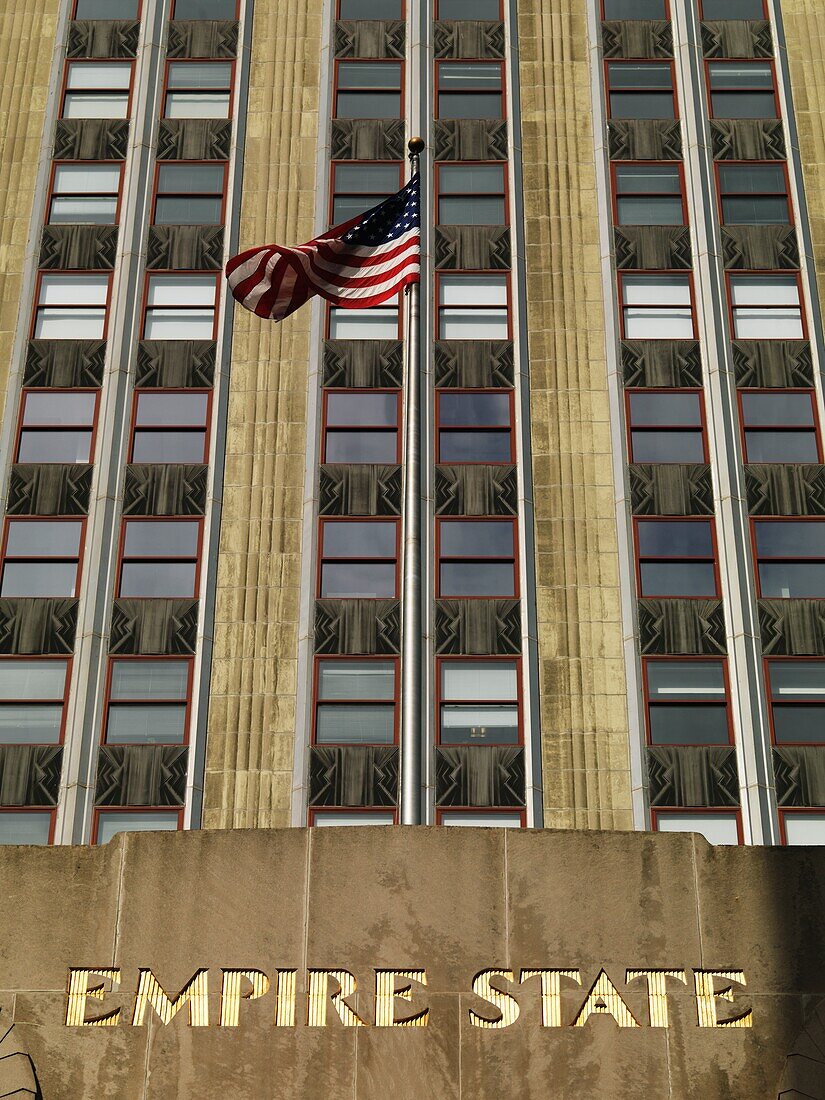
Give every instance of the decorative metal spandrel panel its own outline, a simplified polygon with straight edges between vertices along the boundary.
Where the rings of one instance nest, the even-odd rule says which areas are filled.
[[[6,512],[10,515],[29,515],[56,516],[83,515],[88,514],[93,470],[91,465],[35,464],[19,464],[11,468]]]
[[[646,749],[649,783],[650,805],[654,807],[736,807],[740,801],[739,784],[735,748],[725,746],[653,746]]]
[[[814,386],[814,371],[810,343],[806,341],[760,340],[741,340],[732,342],[733,361],[737,388],[781,388],[790,387],[809,388]]]
[[[0,598],[0,655],[64,655],[73,652],[76,629],[78,600],[73,599],[44,598]]]
[[[226,59],[235,58],[238,50],[238,22],[233,20],[172,20],[169,24],[167,54],[168,58],[205,58]]]
[[[135,655],[190,655],[195,652],[198,620],[198,602],[194,600],[154,599],[115,599],[111,624],[109,649],[112,654]]]
[[[99,750],[98,755],[95,803],[99,806],[181,806],[185,803],[188,750],[186,746],[140,745],[118,746],[103,745]]]
[[[780,463],[766,464],[749,464],[745,466],[746,488],[749,511],[750,515],[789,516],[825,516],[825,465],[795,465]]]
[[[773,747],[773,761],[778,805],[785,807],[825,807],[825,745],[798,745]]]
[[[682,160],[682,140],[679,122],[668,120],[609,120],[608,125],[609,158],[619,160]]]
[[[61,774],[63,747],[58,745],[1,745],[0,750],[0,806],[6,807],[27,806],[51,807],[57,804]]]
[[[406,24],[395,20],[340,20],[335,23],[334,34],[334,54],[336,58],[382,59],[404,59],[406,54]]]
[[[515,374],[514,347],[511,341],[440,341],[435,343],[434,356],[435,383],[438,388],[501,388],[514,386]]]
[[[713,487],[710,466],[699,464],[662,464],[645,465],[633,464],[629,468],[632,513],[636,515],[679,516],[712,515],[714,511]]]
[[[433,50],[436,59],[487,59],[496,60],[505,58],[506,42],[504,22],[499,21],[466,20],[436,21],[433,25]]]
[[[741,119],[737,120],[710,120],[713,157],[718,160],[784,160],[786,156],[785,140],[781,120],[775,119],[760,120]]]
[[[700,345],[698,341],[684,340],[647,340],[643,341],[622,341],[621,354],[624,385],[628,387],[697,388],[702,387],[703,375]]]
[[[135,385],[140,388],[207,388],[213,386],[216,361],[216,343],[212,341],[139,341]]]
[[[401,466],[363,464],[365,465],[324,465],[319,468],[319,514],[326,516],[396,516],[401,514],[402,482]]]
[[[128,147],[129,131],[129,121],[112,119],[99,120],[91,119],[63,119],[57,121],[53,157],[57,160],[125,160]]]
[[[503,226],[436,226],[434,234],[434,256],[436,268],[448,270],[510,270],[511,264],[510,229]]]
[[[123,515],[158,516],[196,516],[205,514],[208,469],[206,465],[149,464],[127,465],[124,490]]]
[[[434,156],[437,161],[470,161],[507,160],[508,153],[507,122],[497,120],[460,119],[456,120],[437,120],[434,125]]]
[[[146,265],[148,269],[177,270],[221,270],[223,266],[224,231],[222,226],[152,226],[149,231]]]
[[[228,160],[231,152],[231,120],[193,119],[174,120],[166,119],[161,121],[158,135],[157,154],[158,160]]]
[[[69,25],[67,47],[67,57],[72,59],[87,58],[114,59],[127,59],[136,57],[139,43],[140,25],[139,21],[105,20],[72,21]]]
[[[787,599],[759,599],[758,604],[760,630],[763,654],[767,656],[825,656],[825,600]]]
[[[703,52],[706,58],[745,58],[760,59],[773,57],[773,43],[770,23],[766,21],[731,20],[702,22],[701,27],[701,36]]]
[[[690,230],[685,227],[653,226],[615,227],[614,235],[615,262],[618,269],[675,269],[686,270],[692,268],[692,260]]]
[[[435,510],[437,515],[470,516],[516,516],[518,511],[518,480],[515,466],[472,465],[435,466]]]
[[[40,268],[50,270],[64,269],[71,270],[112,270],[115,262],[118,234],[118,226],[74,225],[45,226],[42,233],[39,263]]]
[[[490,808],[523,807],[525,803],[525,778],[524,749],[520,746],[452,746],[436,748],[436,804],[443,807],[452,806]]]
[[[722,228],[722,243],[725,268],[736,270],[753,270],[798,269],[800,265],[799,249],[795,228],[786,226],[739,226]]]
[[[438,655],[517,655],[521,648],[521,620],[519,603],[514,600],[470,599],[466,600],[436,600],[435,642]]]
[[[405,126],[402,120],[381,120],[333,119],[331,125],[331,160],[401,160],[404,156]]]
[[[102,341],[62,340],[33,340],[28,343],[22,385],[29,387],[58,388],[95,388],[102,385],[105,363],[106,343]]]
[[[399,749],[394,746],[359,746],[315,746],[310,752],[309,787],[308,805],[315,807],[328,806],[353,807],[395,807],[398,796]]]
[[[638,604],[639,632],[641,652],[645,655],[678,655],[682,654],[721,655],[726,652],[726,637],[723,607],[721,600],[677,599],[639,599]]]
[[[368,341],[328,340],[324,342],[322,359],[323,375],[323,386],[334,388],[401,388],[403,376],[403,344],[398,341]]]
[[[315,609],[315,652],[325,654],[358,654],[393,655],[399,653],[400,641],[400,609],[398,600],[351,599],[347,600],[330,600],[316,600]]]
[[[670,21],[635,19],[602,22],[601,27],[602,44],[604,57],[609,59],[628,58],[669,58],[673,56],[673,36]]]

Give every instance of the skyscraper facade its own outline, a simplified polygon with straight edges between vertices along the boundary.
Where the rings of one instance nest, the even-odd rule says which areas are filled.
[[[35,0],[1,10],[0,295],[2,542],[0,549],[0,842],[99,843],[127,830],[417,823],[702,832],[715,844],[825,844],[825,481],[819,269],[825,266],[825,66],[818,0]],[[422,136],[422,272],[417,315],[407,295],[374,309],[347,310],[316,299],[277,325],[235,307],[222,273],[228,258],[253,245],[303,243],[396,193],[409,178],[408,141]]]

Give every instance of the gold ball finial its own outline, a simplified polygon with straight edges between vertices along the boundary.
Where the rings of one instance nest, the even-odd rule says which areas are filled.
[[[408,142],[409,153],[415,156],[419,155],[425,147],[425,142],[423,138],[419,136],[414,136]]]

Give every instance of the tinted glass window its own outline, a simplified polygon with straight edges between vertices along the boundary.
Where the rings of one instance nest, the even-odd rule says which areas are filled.
[[[329,557],[378,558],[395,557],[397,527],[395,523],[346,521],[324,524],[323,541],[323,555]]]
[[[397,418],[398,399],[395,393],[359,393],[350,394],[340,393],[329,393],[327,400],[327,425],[332,426],[395,426]]]
[[[825,557],[825,521],[798,522],[758,522],[754,523],[757,549],[760,556],[787,558],[816,558]]]
[[[440,526],[440,546],[442,556],[452,557],[491,558],[513,556],[513,525],[508,521],[488,521],[443,521]]]
[[[609,20],[622,20],[626,19],[641,20],[665,20],[667,16],[665,0],[604,0],[604,19]]]
[[[634,427],[682,426],[702,428],[701,395],[694,393],[645,393],[635,392],[630,395],[631,421]]]
[[[456,426],[508,426],[510,422],[510,399],[508,393],[475,393],[440,393],[439,402],[440,424],[445,427]]]
[[[102,844],[106,843],[119,832],[154,831],[172,831],[177,830],[179,822],[178,812],[168,811],[142,811],[138,812],[120,811],[99,812],[97,827],[97,843]]]
[[[18,845],[27,844],[47,844],[51,827],[51,814],[47,812],[14,811],[0,813],[0,844]]]
[[[75,19],[80,20],[134,20],[138,18],[139,0],[77,0]]]
[[[126,525],[124,552],[125,556],[142,557],[193,557],[197,555],[199,528],[198,522],[154,521],[129,521]]]
[[[339,18],[346,20],[400,20],[403,14],[402,5],[402,0],[340,0]]]
[[[705,20],[763,20],[765,16],[763,6],[763,0],[702,0],[702,15]]]
[[[639,549],[641,555],[657,557],[713,557],[713,547],[710,523],[705,521],[691,522],[663,521],[639,521],[638,528]]]
[[[110,696],[114,700],[186,700],[189,666],[187,661],[154,661],[148,660],[122,661],[113,662]]]
[[[681,182],[678,168],[674,165],[618,165],[615,171],[617,214],[618,223],[628,225],[683,224],[684,219],[681,194]]]
[[[500,0],[438,0],[438,17],[443,20],[499,20],[501,16]]]
[[[237,0],[175,0],[174,18],[182,20],[208,19],[213,20],[235,20],[237,11]]]

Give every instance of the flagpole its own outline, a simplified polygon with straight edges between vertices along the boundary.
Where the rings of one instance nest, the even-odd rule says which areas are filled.
[[[422,611],[421,554],[421,434],[420,283],[413,283],[406,288],[407,306],[405,388],[403,551],[402,612],[402,646],[401,744],[400,759],[401,784],[400,815],[402,826],[422,823],[422,792],[423,788],[422,751]],[[420,171],[420,156],[425,146],[423,138],[415,137],[408,142],[411,176]]]

